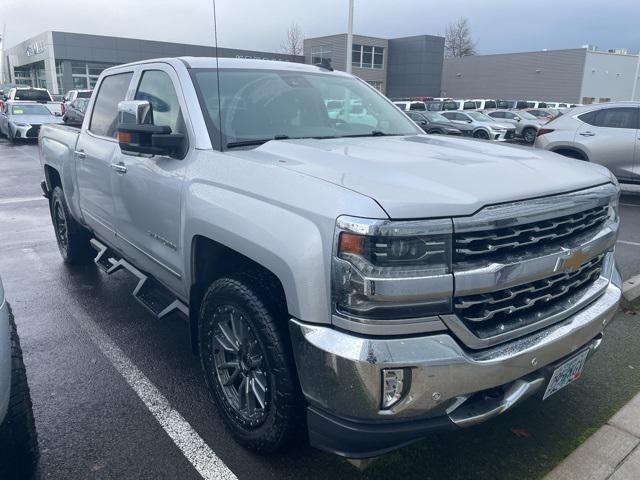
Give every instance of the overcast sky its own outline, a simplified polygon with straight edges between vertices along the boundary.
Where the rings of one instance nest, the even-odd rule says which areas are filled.
[[[640,47],[640,0],[535,0],[528,2],[520,0],[356,0],[354,32],[366,35],[392,37],[425,34],[443,34],[447,24],[462,16],[468,18],[479,53],[494,53],[578,47],[587,43],[598,46],[601,51],[611,48],[626,48],[635,53]],[[12,46],[36,34],[49,30],[97,34],[209,45],[213,43],[212,0],[0,0],[0,26],[6,22],[7,46]],[[217,0],[219,46],[278,52],[285,32],[292,22],[298,23],[307,37],[346,32],[348,0]]]

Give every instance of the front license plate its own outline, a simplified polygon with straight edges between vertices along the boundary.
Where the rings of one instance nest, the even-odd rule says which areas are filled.
[[[543,399],[544,400],[566,386],[580,378],[582,374],[585,363],[589,353],[589,349],[584,351],[568,360],[557,368],[554,372],[546,389]]]

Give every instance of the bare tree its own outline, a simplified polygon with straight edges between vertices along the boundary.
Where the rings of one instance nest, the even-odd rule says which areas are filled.
[[[468,20],[465,18],[461,18],[456,21],[449,24],[447,27],[445,34],[445,55],[448,57],[462,57],[476,54],[476,42],[474,42],[471,36],[471,31]]]
[[[289,27],[286,33],[286,39],[282,42],[281,47],[282,52],[291,55],[303,55],[303,33],[299,25],[294,22]]]

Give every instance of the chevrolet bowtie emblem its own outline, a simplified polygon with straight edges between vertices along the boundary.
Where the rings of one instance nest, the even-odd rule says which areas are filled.
[[[586,252],[582,250],[579,250],[574,252],[568,251],[569,255],[565,257],[558,259],[555,270],[557,272],[559,271],[572,272],[576,271],[589,257]]]

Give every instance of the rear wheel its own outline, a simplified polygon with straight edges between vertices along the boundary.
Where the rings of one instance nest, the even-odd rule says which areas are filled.
[[[55,187],[52,193],[50,206],[53,225],[59,250],[65,263],[72,264],[76,264],[89,263],[95,255],[89,243],[90,237],[90,233],[76,221],[70,213],[67,205],[63,190],[59,187]]]
[[[228,428],[239,443],[250,449],[268,452],[281,449],[299,436],[303,422],[299,387],[286,333],[286,313],[271,300],[275,295],[256,277],[245,276],[236,278],[222,278],[215,281],[204,295],[200,312],[200,332],[201,360],[206,382],[214,400]]]
[[[435,134],[440,135],[445,133],[442,130],[438,129],[433,129],[428,132],[430,134]]]
[[[38,459],[38,445],[31,400],[18,334],[14,320],[10,313],[9,320],[10,324],[11,346],[11,385],[9,409],[0,429],[0,479],[26,479],[31,478]]]
[[[478,139],[489,140],[490,138],[489,134],[484,130],[479,130],[475,132],[473,136]]]
[[[522,133],[523,140],[527,143],[532,143],[536,140],[537,130],[534,128],[525,128],[523,132]]]

